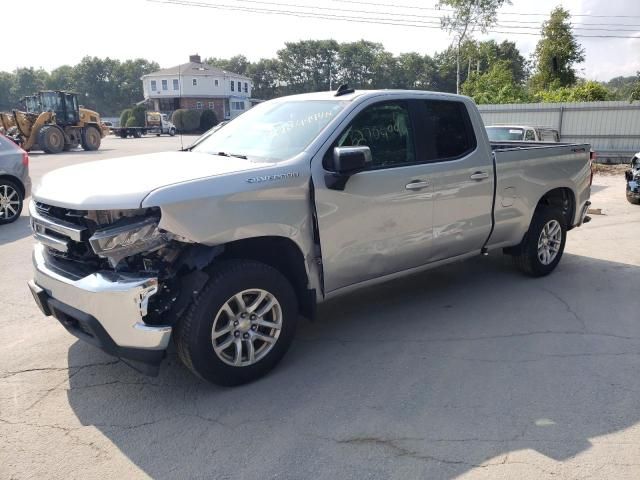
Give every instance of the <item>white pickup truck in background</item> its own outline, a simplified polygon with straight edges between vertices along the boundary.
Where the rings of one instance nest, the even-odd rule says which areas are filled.
[[[172,337],[187,368],[213,383],[232,385],[254,380],[273,368],[291,345],[299,315],[313,317],[316,303],[356,289],[501,248],[514,258],[517,266],[531,276],[549,275],[561,259],[568,231],[584,223],[590,196],[591,170],[588,145],[547,145],[506,148],[490,143],[477,107],[468,97],[419,91],[353,91],[344,86],[337,91],[280,98],[260,104],[182,152],[170,152],[87,163],[49,172],[35,189],[30,209],[36,245],[33,253],[34,277],[29,286],[44,314],[56,317],[71,333],[148,372],[156,372]]]
[[[490,141],[495,142],[511,141],[524,142],[548,142],[555,143],[560,142],[560,136],[558,130],[548,127],[541,127],[514,125],[494,125],[485,127]]]

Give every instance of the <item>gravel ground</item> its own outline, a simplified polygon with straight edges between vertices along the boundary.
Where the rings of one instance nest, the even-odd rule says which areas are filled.
[[[213,387],[192,377],[171,351],[158,378],[143,377],[112,358],[70,336],[55,320],[41,316],[25,287],[31,271],[28,217],[0,229],[0,299],[0,478],[70,478],[359,479],[448,479],[640,478],[640,328],[638,282],[640,278],[640,208],[626,203],[622,176],[597,176],[593,190],[593,207],[603,209],[590,223],[570,233],[564,258],[555,273],[541,280],[519,275],[501,254],[480,257],[346,296],[322,305],[315,323],[303,322],[290,353],[272,374],[252,384],[232,389]],[[107,139],[99,153],[74,152],[55,156],[31,155],[34,181],[50,168],[113,156],[177,148],[179,138]]]

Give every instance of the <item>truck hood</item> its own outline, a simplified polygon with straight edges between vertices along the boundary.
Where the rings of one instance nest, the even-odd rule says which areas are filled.
[[[194,152],[162,152],[86,163],[67,167],[53,171],[45,175],[33,192],[34,200],[52,205],[68,208],[87,210],[128,209],[139,208],[144,198],[156,189],[170,185],[197,179],[265,168],[274,164]]]

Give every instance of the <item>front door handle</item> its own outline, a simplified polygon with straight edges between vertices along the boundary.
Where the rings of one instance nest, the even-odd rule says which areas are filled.
[[[474,173],[470,176],[470,179],[475,180],[481,180],[486,179],[490,176],[489,175],[487,172],[483,172],[479,171]]]
[[[415,180],[407,184],[405,188],[408,190],[419,190],[429,186],[428,182],[423,180]]]

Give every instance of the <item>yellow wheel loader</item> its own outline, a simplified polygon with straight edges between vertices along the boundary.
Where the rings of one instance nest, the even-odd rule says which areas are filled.
[[[101,140],[106,133],[101,123],[99,114],[94,111],[79,107],[76,94],[62,91],[43,91],[25,98],[26,111],[13,110],[13,118],[16,128],[16,132],[12,137],[24,150],[29,151],[39,149],[47,153],[57,153],[73,149],[81,145],[84,150],[90,151],[97,150],[100,146]]]

